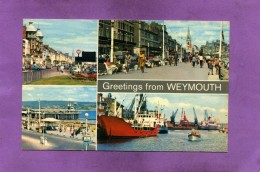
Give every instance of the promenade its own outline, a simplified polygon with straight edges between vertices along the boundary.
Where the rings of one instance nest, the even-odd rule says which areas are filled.
[[[122,72],[115,73],[111,75],[107,74],[108,75],[104,75],[98,76],[98,79],[121,79],[125,80],[123,79],[150,80],[180,80],[193,80],[200,81],[215,80],[219,80],[219,76],[215,74],[215,69],[214,67],[213,74],[214,75],[208,75],[208,68],[206,64],[205,64],[201,69],[199,65],[195,65],[195,67],[192,67],[191,63],[187,62],[188,63],[181,62],[183,63],[178,63],[178,65],[177,66],[171,65],[159,66],[155,66],[152,68],[145,68],[144,73],[143,72],[142,74],[140,69],[136,70],[130,70],[130,71],[126,73]]]
[[[44,137],[48,138],[47,139],[47,143],[45,144],[41,144],[40,141],[40,137],[43,136],[43,133],[39,133],[35,131],[30,131],[22,129],[22,149],[25,150],[86,150],[86,148],[83,144],[83,140],[82,139],[83,135],[81,134],[76,135],[78,136],[72,137],[71,138],[71,134],[68,132],[51,131],[47,131],[47,133],[44,133]],[[92,141],[88,147],[87,146],[87,150],[96,150],[96,146],[97,140],[96,132],[90,132],[91,138],[92,136]]]

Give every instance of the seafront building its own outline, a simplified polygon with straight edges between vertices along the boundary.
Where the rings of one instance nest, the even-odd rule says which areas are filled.
[[[170,52],[176,50],[176,45],[180,46],[175,39],[174,39],[168,34],[166,25],[161,24],[154,21],[150,23],[145,21],[123,20],[122,21],[118,20],[99,20],[99,54],[101,55],[105,54],[106,55],[110,55],[111,49],[111,36],[113,36],[113,49],[114,55],[121,54],[118,52],[128,52],[131,54],[137,54],[141,51],[145,51],[144,52],[146,56],[162,56],[164,49],[165,58],[167,58]],[[114,31],[112,34],[112,30]]]
[[[34,22],[29,22],[28,25],[24,25],[23,28],[23,36],[22,34],[23,42],[23,59],[22,57],[23,66],[27,66],[35,64],[41,66],[45,66],[48,64],[50,64],[54,66],[60,64],[70,64],[73,62],[71,57],[67,53],[63,53],[59,51],[55,50],[48,45],[44,45],[43,43],[44,39],[44,35],[41,31],[40,28],[36,28],[33,23]]]
[[[220,40],[216,40],[211,42],[207,41],[206,44],[201,46],[201,49],[203,49],[203,54],[213,54],[215,55],[219,53],[219,50]],[[229,46],[230,48],[229,44],[225,43],[227,42],[222,41],[222,55],[227,57],[229,53]]]

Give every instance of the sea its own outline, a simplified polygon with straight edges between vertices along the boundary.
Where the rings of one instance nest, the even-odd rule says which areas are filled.
[[[83,122],[87,121],[86,120],[85,114],[88,113],[88,122],[91,123],[96,124],[96,103],[94,102],[71,102],[76,110],[80,110],[82,111],[79,115],[79,120]],[[53,108],[60,109],[66,109],[68,104],[68,101],[48,101],[42,100],[40,103],[40,107],[43,109]],[[23,101],[22,103],[22,107],[25,108],[29,107],[33,109],[37,109],[39,106],[39,102],[37,101]]]
[[[200,131],[201,135],[201,141],[188,141],[188,134],[192,130],[169,130],[168,134],[159,134],[155,137],[138,138],[128,139],[112,139],[103,141],[98,143],[97,150],[108,151],[165,151],[188,152],[228,152],[228,134],[224,133],[220,133],[219,131],[212,131],[202,130]]]

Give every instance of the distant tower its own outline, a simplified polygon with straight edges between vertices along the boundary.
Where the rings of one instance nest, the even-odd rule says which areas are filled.
[[[188,53],[192,52],[192,48],[191,37],[189,27],[188,28],[186,42],[186,52]]]

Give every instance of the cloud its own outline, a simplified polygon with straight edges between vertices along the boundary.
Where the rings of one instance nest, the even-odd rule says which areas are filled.
[[[223,108],[219,110],[219,112],[224,113],[228,114],[226,113],[228,113],[228,109],[225,109]]]
[[[168,99],[159,97],[153,97],[148,99],[149,106],[150,106],[154,107],[160,105],[158,106],[162,106],[169,107],[171,105]]]
[[[215,36],[217,34],[215,32],[211,31],[206,31],[205,30],[204,35],[209,36]]]

